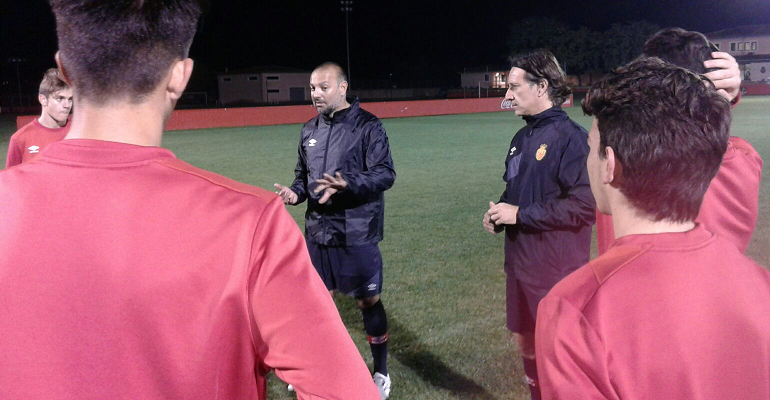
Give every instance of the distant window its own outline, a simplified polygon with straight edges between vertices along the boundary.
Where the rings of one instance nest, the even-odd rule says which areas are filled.
[[[224,79],[223,77],[223,82],[231,82],[231,78],[229,77],[225,77]]]
[[[713,43],[716,48],[719,49],[720,49],[720,44],[718,43]]]
[[[277,76],[268,76],[267,75],[266,80],[278,80],[281,79]]]
[[[266,92],[271,93],[280,93],[280,90],[278,89],[270,89]]]
[[[259,77],[257,76],[249,76],[248,79],[250,81],[258,81],[259,79]]]
[[[485,74],[485,76],[484,81],[487,82],[489,81],[489,74]]]
[[[751,51],[756,51],[758,46],[758,43],[756,42],[751,42]]]
[[[738,45],[738,51],[745,51],[746,49],[746,43],[744,42],[739,42]]]
[[[734,42],[730,44],[731,50],[729,51],[736,51],[736,42],[735,44]]]

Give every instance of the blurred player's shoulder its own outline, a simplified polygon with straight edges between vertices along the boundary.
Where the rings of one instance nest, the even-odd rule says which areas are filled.
[[[35,119],[26,124],[19,129],[13,134],[11,138],[15,140],[19,140],[24,138],[24,137],[37,130],[38,123],[36,122],[37,120]]]
[[[277,195],[270,191],[254,186],[233,180],[224,176],[196,167],[176,158],[164,159],[158,162],[165,166],[186,174],[197,177],[211,185],[219,186],[221,188],[236,193],[253,196],[260,200],[266,204],[275,199]]]
[[[725,158],[732,157],[732,156],[741,155],[749,158],[758,160],[761,164],[762,160],[761,157],[755,149],[749,142],[742,138],[734,136],[730,136],[728,143],[728,149]]]
[[[588,304],[599,289],[613,274],[632,262],[650,249],[651,245],[618,245],[610,248],[607,252],[570,274],[561,281],[549,292],[548,297],[558,297],[564,299],[580,310]]]

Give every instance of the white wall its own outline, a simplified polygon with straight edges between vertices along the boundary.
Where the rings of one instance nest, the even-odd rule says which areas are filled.
[[[301,88],[302,94],[300,101],[310,101],[309,85],[310,73],[248,73],[244,74],[223,74],[218,77],[219,97],[220,102],[225,105],[236,103],[283,103],[292,101],[290,94],[293,87],[298,92]]]
[[[752,54],[770,54],[770,36],[747,36],[745,37],[738,37],[718,39],[713,40],[712,42],[719,45],[720,50],[727,52],[734,56],[738,56]],[[740,43],[748,43],[746,46],[747,50],[738,50]],[[751,50],[752,42],[757,42],[757,50]],[[735,43],[735,50],[732,50],[731,43]]]

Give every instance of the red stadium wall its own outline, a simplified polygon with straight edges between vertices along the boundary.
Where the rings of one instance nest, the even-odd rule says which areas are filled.
[[[749,84],[745,83],[741,85],[745,90],[744,95],[770,95],[770,84]]]
[[[166,131],[232,127],[256,126],[303,123],[316,115],[315,109],[308,105],[300,106],[286,106],[189,110],[175,110],[166,127]],[[363,108],[382,119],[387,118],[426,116],[490,112],[501,111],[500,104],[503,98],[476,98],[470,99],[435,100],[381,102],[361,103]],[[19,116],[16,123],[19,128],[33,120],[37,116]],[[568,107],[572,106],[571,98],[564,106]]]

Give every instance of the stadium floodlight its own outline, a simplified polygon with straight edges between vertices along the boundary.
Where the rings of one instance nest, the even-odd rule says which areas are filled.
[[[340,3],[341,7],[341,11],[345,13],[346,31],[347,60],[347,70],[348,84],[350,85],[351,78],[350,59],[349,33],[349,15],[352,10],[353,0],[341,0]]]
[[[20,65],[21,63],[25,63],[27,60],[23,58],[10,58],[7,61],[12,64],[16,64],[17,79],[19,96],[19,106],[23,108],[23,98],[21,86],[20,71]]]

